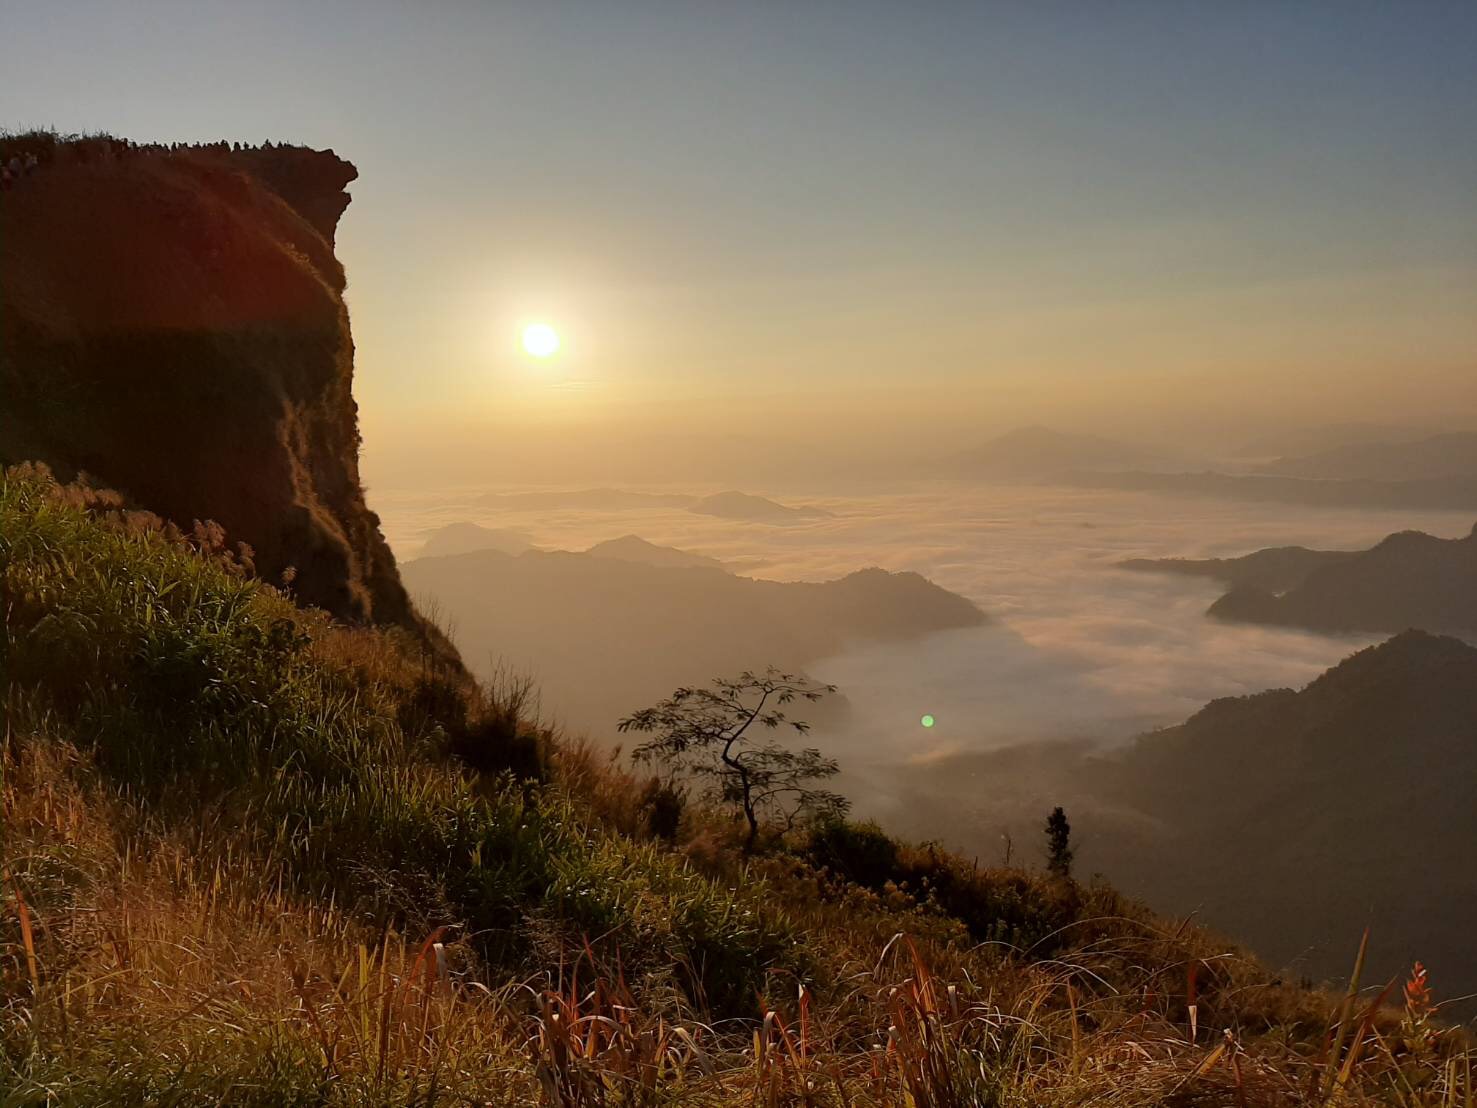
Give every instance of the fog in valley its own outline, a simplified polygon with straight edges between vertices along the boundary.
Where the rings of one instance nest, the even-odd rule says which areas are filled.
[[[410,588],[427,607],[445,613],[460,649],[485,674],[512,670],[538,682],[544,718],[616,751],[616,721],[675,688],[774,664],[837,686],[836,696],[793,713],[816,724],[808,741],[837,758],[853,812],[915,839],[935,840],[986,862],[1038,862],[1040,818],[1056,804],[1068,804],[1078,830],[1078,864],[1175,911],[1209,909],[1212,922],[1232,921],[1273,956],[1321,973],[1337,967],[1350,918],[1376,909],[1379,890],[1354,891],[1352,904],[1300,931],[1259,934],[1257,897],[1220,898],[1183,871],[1189,822],[1176,826],[1150,795],[1179,789],[1184,768],[1156,771],[1135,749],[1139,735],[1182,723],[1215,699],[1305,686],[1352,654],[1389,636],[1377,626],[1330,631],[1217,618],[1206,613],[1229,586],[1211,577],[1123,568],[1126,560],[1235,558],[1268,547],[1359,552],[1402,530],[1455,541],[1471,532],[1474,514],[1457,508],[1334,506],[1226,497],[1081,487],[1116,473],[1088,469],[1031,478],[1020,471],[1053,467],[1031,449],[1084,466],[1124,452],[1101,441],[1032,430],[1004,439],[1027,459],[1008,476],[891,483],[870,495],[823,481],[815,491],[748,484],[743,495],[705,485],[463,486],[434,492],[381,487],[377,502]],[[1195,754],[1197,768],[1260,773],[1239,742]],[[1460,473],[1433,479],[1459,501],[1464,489]],[[1275,891],[1285,879],[1270,870],[1244,877]],[[1398,482],[1356,496],[1381,504]],[[1346,483],[1309,481],[1313,498]],[[1242,463],[1245,480],[1278,465]],[[1426,466],[1441,470],[1454,456],[1447,450]],[[998,472],[998,448],[978,452]],[[1325,887],[1319,904],[1337,901],[1338,887]],[[1195,804],[1193,785],[1172,802]]]
[[[1304,683],[1379,634],[1327,636],[1205,619],[1205,610],[1223,590],[1212,581],[1127,572],[1114,564],[1134,557],[1214,557],[1285,545],[1357,549],[1407,527],[1451,537],[1469,531],[1474,516],[1457,511],[1307,510],[1292,506],[1042,487],[947,485],[871,497],[788,497],[834,514],[783,524],[722,520],[659,504],[609,509],[545,507],[556,495],[519,506],[515,490],[487,488],[426,495],[379,489],[380,513],[415,594],[439,601],[472,665],[502,661],[540,681],[546,711],[569,726],[609,739],[617,718],[645,702],[596,668],[531,651],[437,594],[435,566],[415,560],[427,538],[440,527],[463,521],[516,531],[541,550],[578,551],[626,535],[720,560],[733,574],[777,581],[827,581],[867,567],[915,572],[977,604],[991,622],[895,642],[854,643],[838,653],[803,660],[814,676],[836,684],[859,712],[837,739],[855,758],[916,762],[1043,738],[1121,741],[1149,727],[1178,722],[1214,697]],[[569,653],[563,630],[576,614],[551,595],[538,597],[537,609]],[[673,662],[653,675],[661,689],[715,675]],[[622,629],[621,637],[636,656],[652,651],[638,630]],[[763,628],[735,625],[727,633],[748,638]],[[938,721],[926,734],[917,723],[926,712]],[[755,668],[780,659],[756,657],[743,663]],[[594,707],[572,714],[568,705],[576,700]],[[494,594],[493,610],[514,602]]]

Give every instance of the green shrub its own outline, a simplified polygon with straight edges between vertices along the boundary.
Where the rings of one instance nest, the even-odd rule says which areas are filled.
[[[648,833],[664,842],[673,843],[677,838],[688,801],[687,789],[674,783],[652,779],[642,792],[640,808],[644,816]]]
[[[811,831],[805,852],[812,864],[826,868],[858,884],[875,890],[900,877],[898,844],[873,821],[860,822],[833,820],[820,824]]]

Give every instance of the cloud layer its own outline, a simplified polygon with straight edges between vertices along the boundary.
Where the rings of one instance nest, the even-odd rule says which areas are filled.
[[[786,527],[725,521],[659,505],[604,511],[489,507],[487,486],[433,494],[379,494],[376,499],[392,543],[403,557],[413,555],[427,530],[455,520],[518,529],[546,548],[579,549],[626,533],[722,559],[748,574],[782,580],[826,580],[866,566],[916,571],[975,601],[997,620],[991,627],[944,633],[904,644],[860,645],[816,667],[818,676],[842,686],[855,709],[846,730],[823,738],[847,758],[877,768],[1033,741],[1059,739],[1122,741],[1147,728],[1177,722],[1215,697],[1304,684],[1373,637],[1335,637],[1209,621],[1202,613],[1220,591],[1212,581],[1124,572],[1113,564],[1126,557],[1235,555],[1273,544],[1359,549],[1398,529],[1417,528],[1445,536],[1465,534],[1473,521],[1461,513],[1340,510],[1047,487],[927,487],[868,497],[805,498],[835,515]],[[930,730],[918,725],[925,712],[938,721]]]

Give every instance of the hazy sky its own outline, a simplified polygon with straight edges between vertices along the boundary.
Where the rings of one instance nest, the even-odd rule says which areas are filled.
[[[858,430],[926,442],[1023,421],[1184,428],[1275,412],[1288,419],[1473,420],[1477,399],[1477,4],[1461,3],[840,3],[314,3],[0,2],[0,125],[106,130],[140,139],[285,139],[334,148],[361,168],[339,241],[349,278],[369,460],[382,480],[431,427],[441,449],[567,438],[573,452],[603,430],[687,423],[698,433]],[[557,326],[566,346],[556,358],[536,363],[518,349],[519,326],[536,317]]]

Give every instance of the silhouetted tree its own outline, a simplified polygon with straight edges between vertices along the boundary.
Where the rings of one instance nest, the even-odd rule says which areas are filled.
[[[1063,808],[1058,806],[1052,812],[1046,821],[1045,827],[1047,839],[1048,869],[1053,875],[1063,878],[1069,878],[1073,859],[1073,851],[1070,846],[1070,825]]]
[[[632,756],[639,763],[658,762],[670,771],[706,780],[711,799],[734,806],[749,826],[744,849],[751,853],[757,841],[762,817],[782,818],[787,830],[800,818],[841,817],[849,806],[844,797],[813,785],[840,772],[838,764],[815,749],[792,750],[770,741],[761,745],[755,741],[760,729],[772,731],[784,725],[803,735],[810,725],[789,718],[779,709],[798,698],[814,702],[835,689],[769,668],[762,676],[746,671],[735,679],[716,679],[710,688],[679,688],[668,699],[619,721],[618,729],[655,735],[635,749]]]

